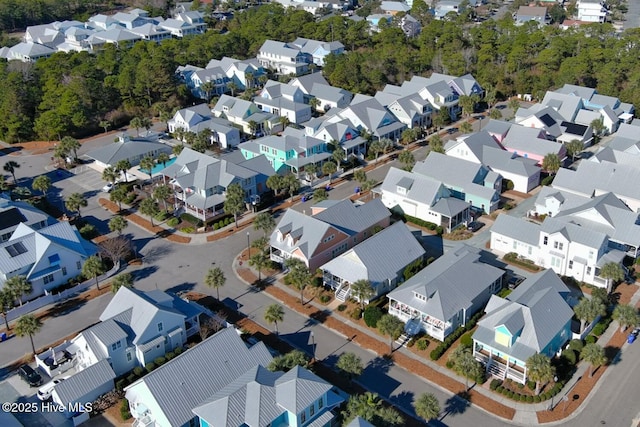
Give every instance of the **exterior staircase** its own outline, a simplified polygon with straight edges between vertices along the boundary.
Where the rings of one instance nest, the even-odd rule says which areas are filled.
[[[339,288],[336,293],[336,299],[344,302],[348,299],[350,292],[350,287],[348,286],[344,286],[340,288]]]
[[[499,363],[493,363],[490,361],[488,362],[487,371],[488,375],[491,376],[501,379],[505,378],[506,371],[506,367]]]
[[[405,333],[403,333],[396,341],[395,339],[395,344],[400,347],[406,347],[406,345],[411,338],[411,336],[410,336]]]

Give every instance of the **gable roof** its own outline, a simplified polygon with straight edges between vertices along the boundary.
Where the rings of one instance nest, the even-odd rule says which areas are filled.
[[[76,373],[65,380],[57,384],[54,389],[58,396],[61,402],[68,403],[78,402],[83,403],[87,403],[80,401],[89,393],[95,390],[99,387],[113,380],[116,376],[109,364],[108,360],[104,359]]]
[[[612,192],[619,198],[623,199],[629,197],[635,200],[640,200],[640,187],[635,183],[640,182],[640,170],[635,166],[624,164],[620,164],[603,161],[599,163],[591,162],[581,162],[576,170],[561,168],[556,175],[553,184],[553,188],[563,189],[583,195],[587,197],[592,197],[597,192]]]
[[[388,297],[408,305],[413,308],[443,321],[447,321],[461,310],[471,308],[475,299],[504,274],[504,271],[481,261],[482,250],[463,244],[450,250],[431,264],[426,267],[390,293]],[[426,300],[415,298],[415,293],[424,296]]]
[[[140,156],[144,156],[155,151],[164,152],[168,154],[172,153],[172,148],[164,143],[151,141],[142,139],[131,139],[117,142],[116,142],[97,148],[88,152],[86,155],[106,165],[114,165],[121,160],[134,158]]]
[[[491,233],[494,233],[510,237],[516,240],[535,246],[537,246],[539,242],[539,225],[525,220],[521,218],[517,218],[509,215],[498,215],[494,223],[491,228]]]
[[[375,199],[367,203],[360,205],[354,204],[348,198],[314,215],[314,218],[334,226],[350,235],[356,234],[363,231],[386,218],[390,218],[390,213],[381,200]]]
[[[391,166],[381,186],[381,191],[389,192],[394,194],[398,194],[398,187],[404,188],[405,192],[402,196],[414,201],[431,206],[437,202],[444,190],[442,182],[420,174],[402,170]]]
[[[424,255],[425,251],[404,223],[397,222],[360,243],[356,246],[325,264],[320,268],[334,275],[353,283],[361,279],[369,280],[372,284],[376,284],[395,279],[402,270],[409,264]]]
[[[195,417],[191,409],[197,406],[235,380],[256,365],[268,365],[273,358],[262,341],[249,348],[232,327],[219,332],[148,374],[144,377],[125,388],[127,398],[132,400],[137,388],[149,390],[149,399],[153,399],[170,425],[181,426]],[[153,414],[157,417],[161,414]]]

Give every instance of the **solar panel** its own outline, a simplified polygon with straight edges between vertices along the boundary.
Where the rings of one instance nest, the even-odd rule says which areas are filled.
[[[10,255],[11,257],[15,257],[28,251],[22,242],[17,242],[15,243],[10,245],[5,247],[5,248]]]

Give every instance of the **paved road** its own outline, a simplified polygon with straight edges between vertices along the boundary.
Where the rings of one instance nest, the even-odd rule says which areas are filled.
[[[640,0],[630,0],[626,2],[628,9],[627,13],[625,15],[625,20],[623,26],[624,29],[636,28],[640,28]]]

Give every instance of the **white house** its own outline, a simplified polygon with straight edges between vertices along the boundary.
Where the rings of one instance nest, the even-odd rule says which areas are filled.
[[[0,243],[7,241],[22,222],[34,230],[38,230],[47,226],[54,224],[56,220],[28,203],[20,201],[12,201],[9,196],[2,193],[0,196]]]
[[[67,351],[75,354],[76,370],[84,370],[101,361],[107,360],[118,377],[128,372],[137,366],[144,366],[178,347],[182,347],[188,338],[200,331],[200,316],[203,312],[201,308],[195,304],[158,290],[144,292],[122,286],[100,316],[101,322],[83,331],[71,341]]]
[[[167,122],[169,132],[174,133],[181,129],[185,132],[192,132],[197,134],[204,131],[209,131],[210,135],[209,139],[210,143],[217,143],[221,148],[225,149],[234,147],[239,144],[241,139],[239,129],[233,126],[231,122],[223,118],[214,116],[206,103],[177,110],[172,119]]]
[[[164,153],[168,155],[172,155],[172,147],[159,141],[136,137],[131,138],[129,135],[123,134],[119,138],[118,142],[103,146],[90,151],[86,155],[90,158],[95,160],[95,166],[98,170],[102,170],[110,166],[115,166],[120,160],[127,160],[132,167],[138,165],[142,159],[149,156],[156,159],[160,153]]]
[[[264,112],[253,102],[223,94],[218,101],[212,110],[215,117],[223,118],[240,127],[244,133],[255,135],[263,135],[268,132],[280,130],[281,125],[279,123],[278,116],[271,113]]]
[[[254,103],[263,111],[278,116],[287,118],[289,122],[299,124],[307,121],[311,119],[311,107],[303,102],[304,100],[303,92],[297,87],[269,80],[260,92],[254,99]]]
[[[37,230],[23,223],[19,224],[9,239],[0,244],[0,287],[4,286],[5,281],[11,277],[22,275],[31,283],[33,290],[29,295],[25,295],[22,299],[28,299],[40,296],[80,274],[85,260],[97,252],[96,246],[92,243],[83,239],[75,227],[70,225],[67,221],[62,221]]]
[[[593,22],[604,23],[608,14],[605,1],[603,0],[578,0],[576,3],[577,12],[577,16],[578,20],[588,22]]]

